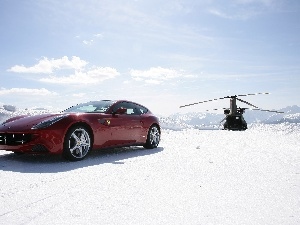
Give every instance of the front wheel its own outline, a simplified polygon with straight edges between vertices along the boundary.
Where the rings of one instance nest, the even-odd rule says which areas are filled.
[[[91,148],[91,140],[89,131],[84,127],[82,126],[78,126],[70,129],[67,133],[65,137],[64,143],[63,156],[67,159],[73,161],[77,161],[81,160],[87,155]]]
[[[148,132],[146,143],[145,142],[144,148],[148,149],[152,149],[157,147],[160,141],[160,130],[158,126],[156,125],[152,125],[154,126],[151,126]]]

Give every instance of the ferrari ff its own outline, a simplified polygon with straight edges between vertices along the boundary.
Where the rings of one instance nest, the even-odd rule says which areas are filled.
[[[83,160],[91,150],[96,149],[129,146],[142,146],[148,149],[152,149],[157,147],[160,141],[161,131],[158,118],[152,114],[149,109],[139,104],[130,101],[122,100],[115,101],[109,100],[102,100],[100,101],[93,101],[76,105],[67,109],[60,113],[35,115],[31,116],[19,116],[8,119],[0,125],[0,150],[5,150],[17,153],[46,154],[62,154],[64,158],[73,161]]]

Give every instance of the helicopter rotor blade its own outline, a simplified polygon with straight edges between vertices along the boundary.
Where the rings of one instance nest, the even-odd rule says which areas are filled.
[[[248,102],[238,98],[236,98],[237,100],[249,105],[256,108],[260,108]]]
[[[255,109],[249,109],[251,110],[264,111],[270,112],[281,113],[285,113],[285,112],[273,110],[269,110],[257,108]]]
[[[269,93],[265,92],[267,93],[259,93],[247,94],[237,95],[231,96],[227,96],[219,98],[217,98],[209,100],[193,103],[185,105],[180,106],[179,108],[181,108],[194,105],[208,102],[216,101],[222,99],[231,98],[235,98],[247,104],[256,108],[259,108],[243,100],[236,98],[236,97],[253,95],[266,94],[271,94]]]
[[[226,108],[218,108],[220,109],[215,108],[217,109],[205,110],[208,111],[214,111],[228,109]]]
[[[244,96],[245,97],[246,96],[250,96],[264,94],[271,94],[266,92],[264,93],[260,93],[262,92],[258,93],[249,94],[235,95],[238,96]]]
[[[220,99],[224,99],[228,97],[221,97],[223,98],[218,98],[204,101],[193,103],[181,106],[178,108],[181,108],[194,105],[203,103],[215,101]]]

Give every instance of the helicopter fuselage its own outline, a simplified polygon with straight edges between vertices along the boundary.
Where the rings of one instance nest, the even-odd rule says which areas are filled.
[[[247,128],[247,124],[242,114],[229,114],[228,116],[227,114],[226,120],[223,126],[225,130],[246,130]]]

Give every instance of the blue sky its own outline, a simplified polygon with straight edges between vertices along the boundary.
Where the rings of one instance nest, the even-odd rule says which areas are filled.
[[[12,104],[22,108],[43,107],[63,109],[77,103],[99,99],[126,99],[139,102],[158,114],[169,114],[175,112],[200,111],[207,109],[228,107],[229,102],[225,100],[179,109],[180,105],[237,94],[264,92],[270,92],[271,95],[250,96],[242,98],[265,109],[277,109],[292,105],[300,105],[300,2],[296,0],[204,0],[200,1],[184,0],[163,1],[153,0],[36,0],[0,0],[0,25],[1,29],[0,99],[0,104]],[[241,102],[240,107],[247,106]]]

